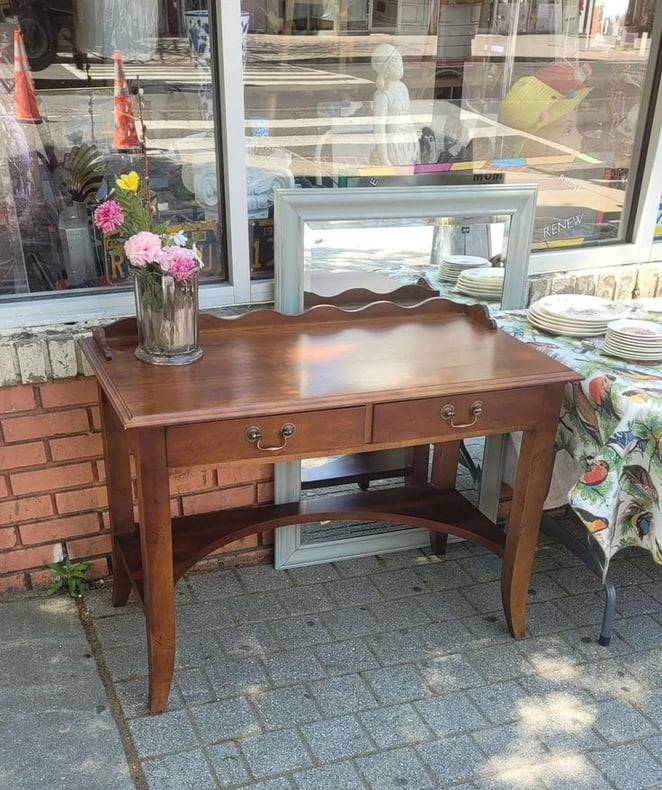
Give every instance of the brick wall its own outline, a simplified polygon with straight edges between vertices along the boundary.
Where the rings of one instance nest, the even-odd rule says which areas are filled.
[[[0,387],[0,591],[44,587],[52,580],[52,574],[46,565],[67,555],[74,560],[91,562],[90,579],[110,576],[110,547],[105,476],[96,381],[93,377],[77,376],[33,384]],[[212,510],[267,502],[273,500],[273,466],[248,465],[244,467],[193,469],[171,475],[171,508],[173,515],[183,515]],[[271,533],[250,537],[227,546],[204,561],[205,565],[251,564],[271,560],[273,548]]]

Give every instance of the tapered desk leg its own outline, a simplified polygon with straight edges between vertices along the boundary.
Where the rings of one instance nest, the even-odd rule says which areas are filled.
[[[432,484],[443,490],[451,490],[455,488],[461,440],[434,445],[430,479]],[[434,554],[441,555],[445,554],[448,540],[448,533],[430,530],[431,549]]]
[[[131,580],[119,548],[118,539],[121,534],[132,533],[135,529],[132,499],[129,450],[126,434],[102,390],[99,388],[104,449],[106,464],[106,479],[112,542],[112,555],[113,585],[112,602],[114,606],[122,606],[126,604],[131,591]]]
[[[146,623],[149,675],[149,709],[152,714],[163,712],[166,707],[174,670],[175,644],[175,619],[172,535],[169,494],[169,478],[165,450],[165,431],[158,428],[139,430],[135,443],[134,452],[136,461],[144,609]]]
[[[507,524],[506,540],[501,573],[501,592],[505,616],[510,632],[514,638],[519,639],[525,636],[527,595],[542,515],[542,508],[548,489],[552,465],[554,445],[563,391],[562,387],[548,387],[543,417],[537,430],[523,433],[511,508]]]

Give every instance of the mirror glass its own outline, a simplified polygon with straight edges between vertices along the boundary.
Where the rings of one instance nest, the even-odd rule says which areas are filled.
[[[500,307],[510,222],[508,214],[459,217],[441,217],[430,220],[413,219],[340,221],[314,221],[305,223],[303,241],[304,291],[328,297],[352,288],[365,288],[379,293],[391,291],[402,285],[414,284],[422,277],[444,297],[463,302],[484,302],[492,308]]]

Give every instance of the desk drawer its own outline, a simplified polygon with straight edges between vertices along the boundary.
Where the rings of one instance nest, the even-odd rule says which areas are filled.
[[[237,419],[170,427],[167,432],[167,457],[169,467],[259,459],[265,462],[276,461],[304,454],[329,455],[349,447],[358,447],[366,442],[366,412],[364,407],[346,408]]]
[[[373,424],[373,443],[397,441],[403,439],[448,439],[508,432],[533,426],[539,419],[544,399],[544,388],[538,387],[490,393],[477,393],[381,404],[375,406]],[[442,409],[446,417],[442,418]]]

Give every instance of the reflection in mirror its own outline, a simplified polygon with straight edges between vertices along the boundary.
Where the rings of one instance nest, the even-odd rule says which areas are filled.
[[[306,293],[331,297],[345,290],[363,288],[379,293],[389,293],[400,286],[412,284],[423,278],[442,296],[461,302],[483,302],[496,309],[500,307],[510,220],[508,215],[441,217],[430,220],[412,219],[356,221],[313,221],[305,224],[303,241],[304,289]]]
[[[468,296],[492,302],[498,274],[488,277],[473,270],[503,267],[503,294],[499,305],[504,308],[523,307],[526,299],[528,266],[537,191],[536,185],[473,185],[399,186],[368,189],[353,187],[336,190],[283,189],[275,195],[275,303],[278,311],[293,313],[302,310],[304,290],[332,295],[357,286],[383,293],[414,281],[423,275],[444,294],[461,301]],[[471,290],[472,294],[460,293],[456,290],[460,276],[466,274],[460,283],[462,291]]]

